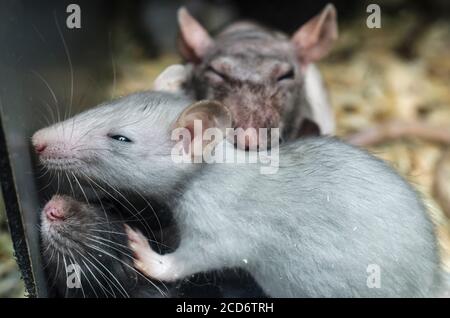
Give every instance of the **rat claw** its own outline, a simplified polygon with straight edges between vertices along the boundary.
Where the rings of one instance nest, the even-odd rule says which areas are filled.
[[[128,236],[129,240],[128,244],[133,255],[135,268],[148,277],[161,280],[171,281],[175,280],[179,277],[176,273],[172,273],[173,269],[171,269],[172,263],[168,257],[159,254],[153,251],[146,237],[139,231],[135,230],[128,226],[125,226],[125,230]]]
[[[142,261],[136,260],[134,262],[134,267],[138,270],[147,275],[149,274],[147,273],[145,264]]]
[[[140,243],[144,241],[147,242],[147,240],[143,234],[138,230],[135,230],[130,227],[131,226],[125,225],[125,232],[127,233],[129,241],[132,242]]]

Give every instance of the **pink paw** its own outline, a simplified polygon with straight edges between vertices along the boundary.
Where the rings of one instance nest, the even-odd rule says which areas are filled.
[[[173,273],[171,260],[170,256],[165,255],[161,255],[152,250],[146,237],[141,232],[132,229],[126,225],[125,229],[129,239],[129,245],[135,256],[134,265],[136,269],[137,269],[147,276],[159,280],[164,280],[168,281],[176,279],[176,275]]]
[[[141,232],[137,230],[133,230],[132,228],[125,224],[125,229],[128,236],[129,242],[129,246],[133,253],[135,258],[134,263],[134,267],[146,275],[151,277],[150,272],[145,264],[148,258],[152,251],[147,239]]]

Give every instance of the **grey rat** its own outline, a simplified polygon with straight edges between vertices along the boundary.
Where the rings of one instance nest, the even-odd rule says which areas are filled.
[[[182,96],[158,92],[140,92],[105,104],[35,133],[32,140],[41,161],[48,169],[59,169],[98,183],[106,182],[112,186],[125,191],[139,191],[147,196],[155,196],[166,200],[171,206],[180,235],[180,244],[174,252],[163,255],[154,252],[138,231],[129,230],[130,241],[137,258],[136,267],[152,278],[165,281],[175,281],[195,273],[228,268],[243,268],[252,275],[268,296],[277,297],[408,297],[431,296],[440,279],[439,257],[433,226],[418,195],[407,182],[385,163],[365,151],[328,137],[310,137],[283,144],[279,148],[279,168],[276,174],[260,174],[261,164],[210,164],[176,163],[170,153],[179,142],[171,137],[175,128],[191,128],[194,120],[202,120],[203,128],[218,127],[222,129],[231,125],[231,117],[227,109],[219,103],[206,101],[194,103]],[[372,270],[378,270],[381,285],[370,285]],[[220,142],[215,148],[230,147],[229,142]],[[239,155],[245,150],[235,149]]]
[[[280,128],[282,137],[287,140],[310,134],[334,134],[335,126],[334,114],[329,103],[327,93],[319,72],[313,63],[324,57],[330,50],[338,35],[336,11],[332,4],[328,4],[322,11],[299,28],[291,38],[280,32],[249,22],[236,22],[227,27],[213,39],[203,27],[183,7],[178,11],[180,52],[187,63],[190,70],[183,84],[184,91],[196,100],[211,99],[220,101],[228,107],[232,115],[233,127],[242,129],[255,128],[256,131],[249,130],[247,134],[248,138],[244,144],[236,143],[241,148],[247,148],[252,143],[259,143],[258,128]]]

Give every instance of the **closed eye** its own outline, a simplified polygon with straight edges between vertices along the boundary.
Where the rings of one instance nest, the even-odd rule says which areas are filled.
[[[290,70],[277,78],[278,83],[279,82],[285,80],[294,79],[295,74],[293,69]]]
[[[122,142],[131,142],[133,141],[128,138],[122,135],[109,135],[107,136],[115,140]]]
[[[226,78],[228,77],[224,74],[220,72],[213,68],[214,67],[209,66],[207,69],[207,72],[209,72],[215,75],[224,80],[228,79]]]

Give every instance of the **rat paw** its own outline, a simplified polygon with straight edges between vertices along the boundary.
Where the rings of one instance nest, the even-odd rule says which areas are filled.
[[[129,240],[130,245],[133,244],[137,250],[151,250],[151,248],[146,237],[138,230],[134,230],[130,227],[127,225],[125,225],[125,230]],[[136,251],[133,249],[132,247],[133,251]]]
[[[126,226],[126,230],[129,240],[129,245],[135,257],[134,263],[134,267],[147,276],[154,279],[165,281],[172,281],[178,278],[174,270],[172,259],[169,255],[161,255],[152,250],[146,237],[141,232],[132,229],[128,226]]]

